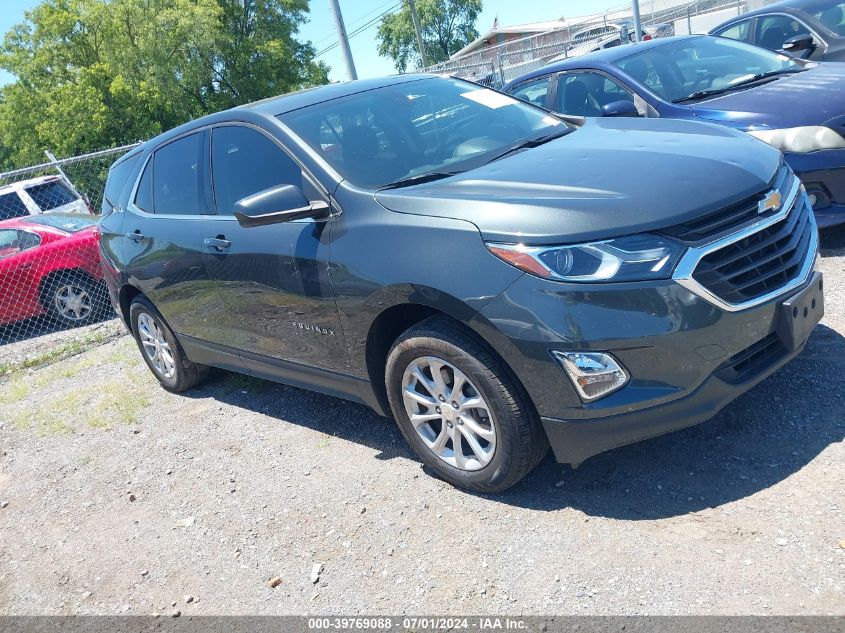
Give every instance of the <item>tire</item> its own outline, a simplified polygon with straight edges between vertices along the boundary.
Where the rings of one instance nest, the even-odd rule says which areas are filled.
[[[145,362],[165,390],[176,393],[190,389],[205,380],[211,371],[209,367],[194,363],[188,359],[172,330],[158,311],[146,297],[139,295],[132,300],[129,311],[131,329],[137,345]]]
[[[70,270],[53,274],[50,279],[46,282],[42,291],[42,302],[50,317],[56,320],[60,324],[67,327],[76,327],[89,324],[99,319],[103,313],[103,303],[105,299],[103,286],[84,273]]]
[[[390,350],[386,364],[386,388],[393,414],[405,438],[420,458],[437,476],[458,487],[484,493],[501,492],[516,484],[540,463],[548,450],[548,441],[537,414],[527,395],[505,366],[482,341],[459,325],[443,317],[432,317],[413,327],[400,336]],[[460,455],[454,449],[454,438],[458,438]],[[456,382],[463,385],[454,399]],[[438,383],[434,370],[439,370],[442,382]],[[411,414],[419,416],[412,423]]]

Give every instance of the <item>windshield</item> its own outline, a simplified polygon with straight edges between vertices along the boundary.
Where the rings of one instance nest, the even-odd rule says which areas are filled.
[[[358,187],[377,188],[429,174],[459,172],[474,168],[522,142],[567,130],[568,126],[553,116],[514,98],[467,82],[444,78],[429,78],[384,87],[317,104],[283,114],[279,118],[301,137],[340,174]]]
[[[845,36],[845,3],[840,0],[825,0],[825,1],[813,3],[803,9],[814,17],[833,33],[839,36]]]
[[[801,71],[804,67],[787,56],[729,39],[714,37],[698,37],[670,42],[635,53],[614,62],[620,69],[667,101],[681,101],[703,91],[727,91],[763,75]]]
[[[70,233],[74,233],[94,225],[97,221],[97,218],[91,215],[58,213],[47,213],[27,217],[25,221],[29,223],[43,225],[58,229]]]

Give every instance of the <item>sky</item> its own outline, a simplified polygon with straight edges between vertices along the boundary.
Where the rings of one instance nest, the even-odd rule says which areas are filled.
[[[501,26],[543,21],[594,13],[621,4],[619,0],[483,0],[483,10],[477,22],[478,32],[483,33],[490,28],[497,15]],[[378,56],[376,36],[378,21],[370,27],[349,39],[352,53],[359,79],[395,73],[391,59]],[[334,23],[328,0],[310,0],[311,9],[309,22],[302,26],[299,39],[311,41],[318,52],[336,42]],[[351,33],[398,4],[400,0],[339,0],[347,32]],[[4,34],[24,19],[24,12],[38,4],[38,0],[0,0],[0,34]],[[318,57],[331,67],[330,80],[346,80],[345,66],[338,46]],[[0,70],[0,85],[7,83],[14,78]]]

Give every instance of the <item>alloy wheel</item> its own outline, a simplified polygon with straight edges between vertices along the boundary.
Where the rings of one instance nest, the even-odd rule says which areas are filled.
[[[94,308],[92,297],[87,289],[79,284],[72,283],[66,283],[58,287],[54,295],[54,302],[56,309],[60,316],[68,321],[73,322],[83,321],[90,315]]]
[[[137,324],[139,337],[145,353],[154,369],[162,378],[171,379],[175,375],[176,365],[170,345],[166,339],[162,329],[150,314],[143,312],[138,317]]]
[[[489,405],[478,389],[466,375],[453,365],[439,358],[429,356],[414,359],[404,371],[402,393],[405,410],[416,432],[428,448],[440,459],[452,466],[467,471],[476,471],[485,467],[493,458],[496,447],[496,431]]]

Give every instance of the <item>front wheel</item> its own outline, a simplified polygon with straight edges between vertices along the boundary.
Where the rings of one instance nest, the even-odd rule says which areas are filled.
[[[498,358],[478,339],[447,319],[436,317],[427,320],[405,332],[394,344],[387,358],[386,385],[392,411],[403,434],[423,462],[443,479],[456,486],[481,492],[500,492],[514,485],[532,470],[546,454],[548,443],[537,416],[527,396]]]

